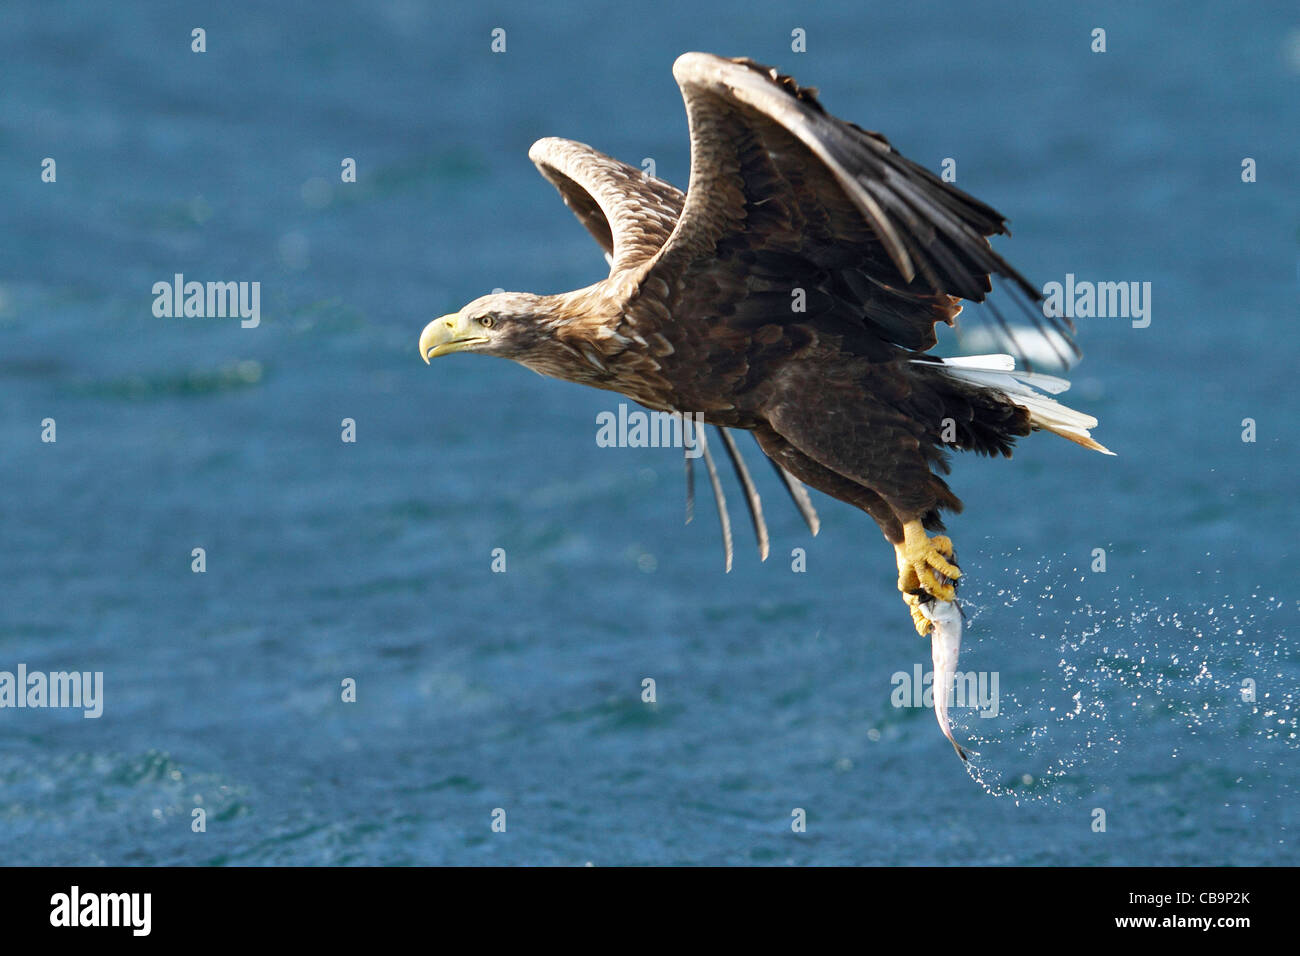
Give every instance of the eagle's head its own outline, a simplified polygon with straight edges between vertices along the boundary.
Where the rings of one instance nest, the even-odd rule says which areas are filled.
[[[431,358],[455,352],[467,351],[510,359],[546,376],[607,388],[613,376],[604,347],[609,341],[627,342],[610,332],[618,317],[601,298],[599,285],[571,293],[547,296],[513,292],[496,293],[476,299],[456,313],[439,318],[425,326],[419,340],[419,352],[427,364]]]
[[[552,337],[545,321],[547,317],[544,297],[526,293],[502,292],[481,297],[466,305],[458,312],[436,319],[425,327],[419,339],[419,352],[426,363],[432,358],[455,352],[469,351],[511,359],[527,364],[530,357],[543,348]]]

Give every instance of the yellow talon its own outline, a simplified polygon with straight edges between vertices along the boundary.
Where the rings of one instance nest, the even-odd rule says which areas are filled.
[[[921,589],[938,600],[951,601],[955,598],[955,582],[961,575],[961,571],[951,560],[954,556],[952,542],[947,536],[938,535],[932,538],[927,535],[920,521],[912,521],[904,524],[904,542],[896,547],[896,555],[899,572],[898,587],[904,594]],[[909,602],[915,621],[919,611]]]
[[[909,609],[915,628],[920,636],[924,637],[929,633],[933,625],[930,619],[923,614],[920,607],[920,598],[916,593],[904,592],[903,598]]]

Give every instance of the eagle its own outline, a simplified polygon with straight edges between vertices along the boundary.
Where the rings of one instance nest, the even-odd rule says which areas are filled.
[[[692,52],[678,57],[672,70],[685,102],[692,151],[687,192],[579,142],[547,137],[531,146],[529,157],[605,251],[609,274],[590,286],[562,294],[494,293],[427,324],[418,341],[424,361],[458,351],[508,358],[546,376],[617,392],[645,407],[717,426],[744,488],[765,557],[767,544],[758,496],[727,429],[748,430],[777,469],[814,533],[818,524],[804,484],[860,509],[873,518],[895,551],[898,587],[920,635],[931,630],[930,602],[953,602],[961,572],[941,515],[963,507],[945,479],[953,450],[1010,457],[1016,440],[1040,429],[1109,455],[1090,435],[1098,420],[1053,400],[1069,382],[1034,370],[1011,322],[988,300],[994,327],[1010,354],[941,358],[933,354],[938,323],[953,326],[964,301],[985,303],[997,276],[1065,365],[1079,355],[1068,319],[1044,316],[1038,291],[993,249],[987,237],[1007,233],[1005,216],[898,153],[884,136],[832,116],[814,90],[754,60]],[[730,555],[730,533],[712,456],[708,464]]]

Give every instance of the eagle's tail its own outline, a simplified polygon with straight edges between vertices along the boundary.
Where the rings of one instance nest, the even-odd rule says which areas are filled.
[[[1090,449],[1109,455],[1115,454],[1091,437],[1089,430],[1099,425],[1096,418],[1063,405],[1048,396],[1066,391],[1071,384],[1065,379],[1040,373],[1015,370],[1015,359],[1006,353],[942,359],[942,373],[963,382],[998,393],[1000,397],[1028,412],[1030,427],[1049,431]]]

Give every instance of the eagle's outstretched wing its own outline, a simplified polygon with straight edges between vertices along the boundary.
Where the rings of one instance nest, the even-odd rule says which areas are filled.
[[[614,159],[582,143],[552,137],[539,140],[532,145],[528,155],[544,177],[556,187],[564,201],[611,258],[610,274],[642,264],[658,252],[675,227],[686,199],[682,192],[664,181],[643,174],[641,170]]]
[[[1039,295],[1032,285],[992,249],[986,237],[1006,232],[1004,216],[897,153],[884,137],[829,115],[818,101],[814,90],[750,60],[688,52],[672,68],[685,100],[692,149],[690,181],[685,204],[672,234],[643,272],[642,294],[661,298],[643,310],[702,325],[678,333],[687,339],[718,323],[752,331],[768,323],[808,323],[851,335],[865,354],[887,357],[897,349],[924,350],[936,344],[935,323],[953,323],[964,299],[982,303],[991,289],[990,276],[1004,277],[1023,306],[1033,306]],[[1048,340],[1073,347],[1067,322],[1058,319]],[[1008,324],[995,312],[1010,351],[1027,360]],[[804,292],[803,312],[791,310],[792,287]],[[1039,309],[1025,309],[1034,324],[1047,329]]]
[[[529,158],[557,189],[566,204],[604,250],[610,261],[610,274],[641,266],[655,255],[671,235],[685,203],[685,195],[675,187],[581,143],[555,137],[539,140],[529,149]],[[765,560],[769,551],[769,539],[759,495],[744,460],[727,430],[718,429],[745,496],[761,558]],[[726,502],[706,438],[701,430],[696,436],[705,459],[718,510],[727,571],[732,567],[733,544]],[[799,480],[772,462],[792,499],[814,536],[819,529],[819,520],[806,490]],[[687,521],[691,519],[694,498],[692,460],[687,456]]]

